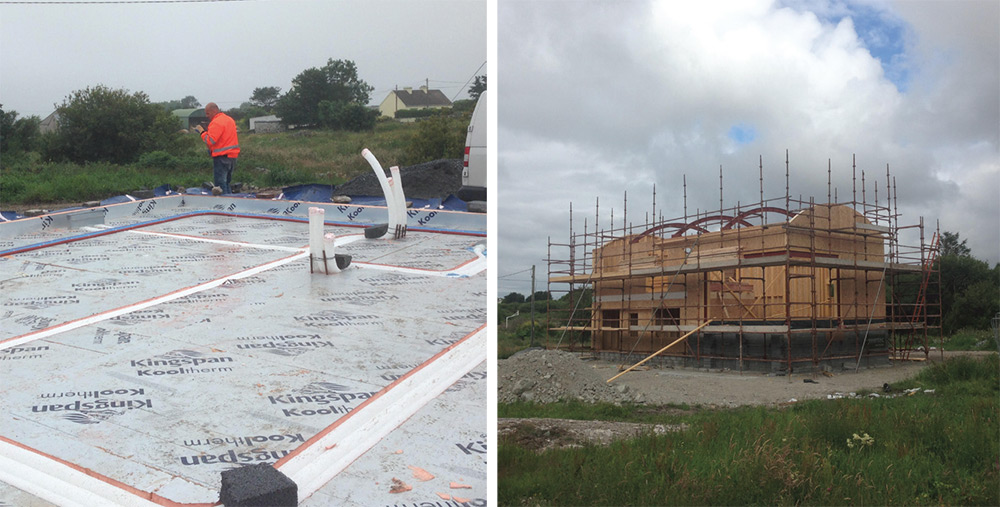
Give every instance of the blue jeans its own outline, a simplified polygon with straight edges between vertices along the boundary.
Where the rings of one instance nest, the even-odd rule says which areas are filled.
[[[231,193],[230,185],[234,168],[235,170],[236,159],[225,156],[218,156],[213,158],[214,184],[222,189],[222,194],[227,194]]]

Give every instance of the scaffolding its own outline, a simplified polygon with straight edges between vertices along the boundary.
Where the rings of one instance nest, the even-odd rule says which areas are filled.
[[[600,202],[595,203],[594,228],[583,221],[583,232],[574,232],[571,202],[569,243],[548,243],[548,289],[552,299],[567,302],[547,309],[547,325],[555,334],[545,346],[587,350],[596,357],[630,363],[672,344],[654,360],[669,365],[781,372],[851,369],[903,360],[927,360],[933,335],[941,342],[940,275],[936,266],[939,226],[928,243],[923,218],[916,225],[900,225],[895,182],[887,166],[882,200],[877,179],[870,200],[863,170],[859,190],[857,164],[852,162],[852,199],[840,203],[830,184],[832,169],[828,163],[827,201],[790,196],[788,158],[785,154],[785,196],[765,200],[762,159],[760,165],[760,200],[724,208],[721,167],[719,209],[688,214],[686,178],[683,183],[684,215],[673,219],[657,218],[655,186],[652,212],[644,224],[615,223],[613,209],[609,228],[600,228]],[[900,235],[919,238],[919,245],[904,244]]]

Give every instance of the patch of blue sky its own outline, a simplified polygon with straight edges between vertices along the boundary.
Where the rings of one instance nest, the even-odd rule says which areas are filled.
[[[821,23],[835,25],[839,23],[845,18],[850,18],[861,42],[873,57],[879,60],[886,76],[901,92],[905,92],[909,87],[911,77],[906,58],[906,52],[910,28],[903,19],[892,11],[889,5],[870,2],[834,0],[827,2],[822,2],[795,0],[779,0],[776,7],[787,7],[800,12],[812,12]]]
[[[728,138],[739,145],[749,144],[756,139],[756,131],[754,126],[743,123],[739,123],[730,127],[730,128],[727,134]]]

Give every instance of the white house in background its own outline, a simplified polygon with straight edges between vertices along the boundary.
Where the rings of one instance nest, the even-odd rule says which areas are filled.
[[[281,119],[274,115],[269,115],[267,116],[254,117],[249,119],[249,131],[257,133],[271,133],[284,131],[285,127],[281,124]]]
[[[56,132],[58,129],[58,122],[59,116],[57,111],[52,113],[43,119],[41,121],[39,125],[39,132],[43,134]]]
[[[397,111],[407,109],[448,108],[452,106],[452,102],[439,90],[429,90],[427,86],[421,86],[418,91],[408,87],[398,90],[392,90],[379,106],[381,116],[395,117]]]

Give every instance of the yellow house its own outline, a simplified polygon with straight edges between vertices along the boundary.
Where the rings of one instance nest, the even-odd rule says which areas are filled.
[[[421,86],[418,90],[414,90],[410,87],[406,87],[401,90],[392,90],[379,106],[381,116],[395,117],[398,110],[412,109],[449,108],[452,106],[452,102],[439,90],[429,90],[427,86]]]

